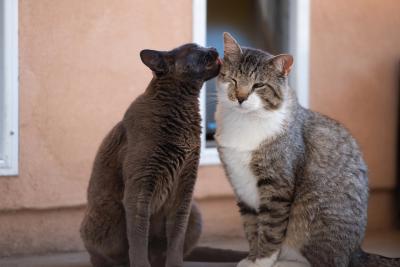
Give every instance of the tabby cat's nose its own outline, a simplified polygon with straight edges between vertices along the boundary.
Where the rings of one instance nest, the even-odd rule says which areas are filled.
[[[237,99],[239,103],[240,104],[241,104],[247,99],[245,98],[237,98]]]

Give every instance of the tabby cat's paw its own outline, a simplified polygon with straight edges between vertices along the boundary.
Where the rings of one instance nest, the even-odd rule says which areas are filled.
[[[275,267],[312,267],[309,264],[300,262],[290,261],[278,261],[272,266]]]
[[[275,263],[277,259],[277,253],[275,253],[269,257],[260,258],[256,259],[255,263],[257,267],[270,267],[274,266]]]
[[[246,258],[243,259],[238,263],[236,267],[258,267],[258,265],[254,264],[256,263]]]

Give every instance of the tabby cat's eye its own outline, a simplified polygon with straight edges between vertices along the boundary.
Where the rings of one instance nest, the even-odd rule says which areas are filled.
[[[233,78],[230,79],[234,82],[235,87],[237,87],[237,81]]]
[[[264,87],[266,85],[262,83],[255,83],[252,88],[253,90]]]

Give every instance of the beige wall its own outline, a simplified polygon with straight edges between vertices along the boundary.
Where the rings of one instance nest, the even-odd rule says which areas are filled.
[[[0,211],[26,209],[19,215],[29,217],[32,209],[40,209],[81,205],[85,203],[85,193],[93,158],[100,141],[113,124],[118,121],[131,101],[143,91],[150,78],[150,73],[139,60],[138,53],[142,48],[167,49],[191,41],[192,17],[191,0],[168,1],[122,0],[117,1],[93,0],[20,0],[20,175],[16,177],[0,177]],[[335,1],[322,0],[312,1],[311,34],[311,69],[310,86],[311,107],[342,121],[357,137],[363,149],[370,168],[372,187],[377,188],[392,188],[395,183],[395,156],[398,97],[398,61],[400,57],[400,17],[398,13],[400,2],[396,0],[375,1],[371,0]],[[203,197],[231,194],[231,190],[220,167],[200,167],[196,196]],[[0,212],[0,218],[6,218],[10,229],[18,222],[17,214]]]
[[[344,123],[357,138],[363,150],[370,172],[370,185],[374,188],[393,188],[396,183],[396,157],[398,116],[400,44],[400,0],[356,0],[348,1],[344,0],[334,1],[322,0],[312,1],[311,34],[311,74],[310,78],[311,92],[311,107],[321,112],[329,115]]]
[[[74,205],[84,203],[86,188],[92,161],[99,143],[111,126],[120,119],[130,102],[143,91],[151,76],[149,72],[140,61],[138,54],[142,48],[168,49],[191,40],[191,2],[186,0],[176,1],[150,1],[48,0],[22,0],[20,4],[20,144],[20,175],[16,177],[0,177],[0,209],[14,209],[31,207],[40,208]]]

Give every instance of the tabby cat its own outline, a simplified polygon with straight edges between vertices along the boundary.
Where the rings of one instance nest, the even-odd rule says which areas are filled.
[[[260,50],[240,46],[230,34],[225,33],[223,65],[217,80],[218,100],[216,115],[217,126],[216,138],[221,159],[227,174],[236,194],[250,250],[248,257],[239,262],[238,267],[301,266],[334,267],[359,266],[400,266],[400,261],[366,253],[360,249],[366,227],[367,215],[368,187],[367,168],[355,139],[351,135],[340,123],[323,115],[306,109],[299,105],[295,93],[288,85],[288,76],[293,63],[292,56],[285,54],[275,56]]]

